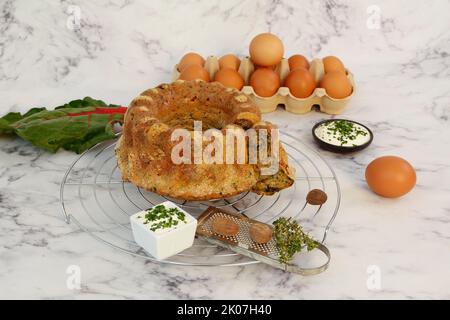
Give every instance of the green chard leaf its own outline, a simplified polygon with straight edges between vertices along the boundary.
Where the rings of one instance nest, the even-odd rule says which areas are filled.
[[[109,107],[113,108],[115,107],[119,107],[119,105],[114,105],[112,104],[108,105],[104,102],[101,100],[97,100],[90,97],[85,97],[84,99],[80,99],[71,101],[69,103],[56,107],[55,110],[62,109],[78,108],[95,107]]]
[[[67,150],[80,153],[100,142],[113,138],[114,134],[112,126],[113,122],[123,122],[123,113],[80,114],[87,112],[95,112],[96,108],[117,108],[117,105],[107,105],[102,101],[87,97],[81,100],[75,100],[51,110],[44,108],[33,108],[23,115],[13,112],[8,114],[0,119],[0,134],[15,134],[36,146],[50,152],[55,152],[61,147]]]
[[[28,112],[23,115],[22,115],[18,112],[11,112],[4,116],[5,117],[0,118],[0,135],[3,134],[14,134],[14,127],[11,126],[16,122],[34,114],[42,111],[46,109],[44,108],[33,108],[28,111]]]

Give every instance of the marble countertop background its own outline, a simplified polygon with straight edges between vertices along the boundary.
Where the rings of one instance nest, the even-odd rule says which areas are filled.
[[[0,137],[0,298],[149,298],[172,299],[184,298],[263,299],[366,298],[371,299],[450,298],[450,34],[450,1],[340,1],[143,1],[131,0],[73,1],[52,1],[0,0],[0,113],[23,111],[35,106],[53,107],[74,99],[90,96],[110,102],[125,105],[142,90],[170,80],[172,67],[184,53],[192,50],[205,55],[234,52],[245,56],[251,38],[261,32],[270,31],[280,36],[285,44],[287,55],[301,53],[311,58],[332,54],[341,57],[356,78],[357,92],[343,116],[365,123],[374,130],[375,140],[369,148],[357,154],[340,155],[319,151],[336,169],[343,193],[341,210],[327,238],[333,257],[331,267],[322,275],[307,277],[290,274],[261,265],[228,268],[184,267],[153,264],[107,247],[63,220],[59,205],[59,182],[76,155],[63,151],[53,154],[43,152],[16,138]],[[389,154],[401,156],[409,160],[417,170],[418,183],[414,191],[399,200],[382,199],[368,190],[364,180],[364,168],[373,158]],[[266,116],[313,147],[310,130],[314,123],[329,116],[315,112],[305,115],[295,115],[280,111]],[[81,289],[68,288],[68,268],[71,264],[81,267]],[[380,274],[380,287],[371,286],[373,276]]]

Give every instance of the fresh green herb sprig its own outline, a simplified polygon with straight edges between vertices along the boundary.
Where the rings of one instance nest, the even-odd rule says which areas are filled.
[[[274,228],[274,236],[279,253],[279,261],[283,263],[288,263],[292,258],[294,254],[301,251],[305,246],[309,252],[310,251],[317,247],[317,242],[302,230],[302,228],[297,221],[291,221],[291,218],[282,217],[273,222]]]
[[[346,120],[338,120],[336,121],[331,121],[326,124],[327,133],[331,135],[335,138],[340,142],[341,146],[349,142],[350,141],[354,141],[359,135],[366,136],[368,133],[365,131],[358,128],[354,126],[354,123]],[[352,145],[355,146],[355,144]]]
[[[153,208],[147,211],[144,217],[144,224],[150,224],[150,230],[155,231],[159,229],[164,229],[172,227],[178,225],[180,221],[186,223],[187,223],[186,216],[183,212],[176,208],[167,208],[162,205],[158,205]]]

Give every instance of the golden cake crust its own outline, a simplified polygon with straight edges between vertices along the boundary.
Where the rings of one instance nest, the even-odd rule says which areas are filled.
[[[280,146],[280,170],[274,177],[283,171],[285,176],[291,177],[280,183],[267,182],[270,176],[261,177],[259,166],[254,164],[209,164],[205,163],[193,164],[175,164],[171,159],[172,150],[179,142],[171,140],[173,131],[179,128],[184,128],[192,131],[194,120],[202,121],[203,130],[214,128],[224,131],[229,128],[241,130],[249,129],[256,125],[267,126],[270,124],[261,122],[261,117],[258,107],[252,103],[248,97],[236,90],[226,88],[218,83],[206,83],[202,81],[177,81],[171,84],[163,84],[155,88],[147,90],[132,101],[126,114],[123,133],[116,146],[116,155],[123,179],[148,190],[162,195],[185,200],[206,200],[228,197],[251,190],[261,194],[270,194],[293,184],[293,178],[288,167],[284,150]]]

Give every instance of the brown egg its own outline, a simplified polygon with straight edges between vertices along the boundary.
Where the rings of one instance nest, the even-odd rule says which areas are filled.
[[[219,59],[219,68],[221,69],[226,68],[230,68],[235,70],[238,71],[240,65],[240,61],[239,58],[232,54],[228,54],[223,56]]]
[[[294,70],[289,73],[285,80],[285,84],[289,89],[292,95],[298,98],[305,98],[310,96],[313,92],[316,87],[316,82],[312,73],[308,70],[304,68],[299,68]]]
[[[350,81],[344,73],[337,71],[327,73],[323,76],[321,81],[319,87],[324,88],[326,92],[331,98],[340,99],[344,98],[348,96],[352,93],[352,86]]]
[[[253,88],[256,94],[262,97],[268,97],[272,96],[276,93],[280,86],[280,78],[277,73],[270,69],[266,68],[260,68],[253,72],[250,78],[250,84]]]
[[[254,65],[254,70],[260,69],[263,68],[267,69],[274,70],[276,69],[276,65],[272,66],[261,66],[256,64],[252,64]]]
[[[325,73],[336,71],[337,71],[345,73],[345,68],[341,60],[338,58],[334,56],[328,56],[322,59],[324,65],[324,69]]]
[[[253,38],[250,44],[249,53],[250,51],[251,60],[256,64],[262,66],[273,66],[278,64],[281,60],[283,56],[284,52],[284,47],[282,41],[276,36],[270,33],[262,33]]]
[[[205,61],[203,57],[196,53],[192,52],[185,54],[180,61],[177,68],[179,72],[181,72],[188,66],[192,64],[198,65],[203,67],[205,63]]]
[[[235,89],[241,90],[244,84],[244,81],[240,74],[235,70],[230,68],[223,68],[225,69],[221,69],[216,72],[214,80],[221,83],[222,84],[226,87],[237,88]]]
[[[209,82],[210,78],[208,72],[201,66],[196,64],[192,64],[192,65],[186,67],[181,73],[179,79],[184,80],[191,80],[200,79],[206,82]]]
[[[309,69],[309,65],[310,66],[308,61],[303,55],[297,54],[292,56],[288,59],[288,62],[290,71],[300,68],[302,68]]]
[[[416,183],[416,174],[414,168],[405,160],[399,157],[393,156],[383,156],[372,161],[367,167],[365,173],[365,177],[368,184],[372,191],[383,197],[394,198],[402,196],[412,190]]]

